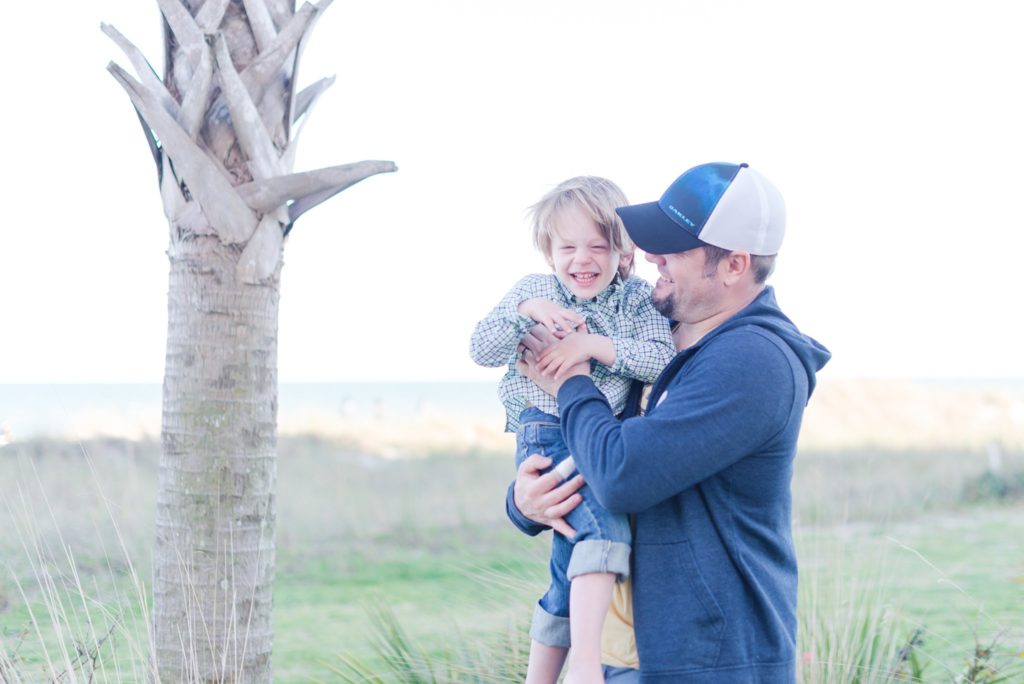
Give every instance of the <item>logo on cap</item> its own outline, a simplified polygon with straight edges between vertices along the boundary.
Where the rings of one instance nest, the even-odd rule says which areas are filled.
[[[668,209],[674,213],[674,214],[691,227],[695,227],[695,223],[688,218],[673,205],[669,204]]]

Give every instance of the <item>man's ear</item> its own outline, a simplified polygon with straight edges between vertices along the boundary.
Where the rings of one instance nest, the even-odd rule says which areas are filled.
[[[738,282],[751,268],[751,256],[749,252],[739,251],[733,251],[724,259],[720,263],[724,283],[728,285]]]

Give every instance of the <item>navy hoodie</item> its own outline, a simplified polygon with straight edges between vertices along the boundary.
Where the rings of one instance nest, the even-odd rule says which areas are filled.
[[[791,473],[803,411],[815,384],[815,374],[831,356],[823,346],[801,333],[781,311],[769,286],[752,303],[671,360],[652,388],[646,416],[616,420],[603,396],[586,376],[569,378],[557,393],[564,435],[577,466],[600,503],[613,512],[636,513],[636,533],[633,546],[634,623],[643,682],[790,683],[795,680],[797,568],[791,528]],[[535,534],[538,528],[525,521],[509,500],[509,516],[525,530]]]

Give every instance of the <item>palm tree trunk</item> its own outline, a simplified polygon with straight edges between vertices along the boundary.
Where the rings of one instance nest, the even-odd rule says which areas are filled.
[[[154,564],[153,655],[158,678],[166,682],[271,682],[271,619],[275,518],[278,300],[283,241],[300,215],[368,176],[397,170],[392,162],[366,161],[299,173],[291,173],[298,130],[333,79],[323,79],[296,94],[294,81],[303,44],[329,0],[294,8],[294,0],[157,0],[165,20],[166,73],[162,81],[136,47],[109,24],[101,27],[128,55],[139,80],[114,63],[107,66],[133,102],[157,167],[164,212],[170,222],[168,330]]]
[[[256,285],[239,283],[234,275],[240,250],[224,246],[214,237],[171,242],[166,368],[163,389],[163,423],[154,558],[154,641],[157,666],[162,681],[270,682],[272,641],[271,612],[275,560],[276,398],[279,280],[276,276]]]

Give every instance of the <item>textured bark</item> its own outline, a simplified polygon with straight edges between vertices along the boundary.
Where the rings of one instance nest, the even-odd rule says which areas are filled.
[[[215,236],[171,240],[167,348],[163,398],[162,455],[159,472],[154,559],[154,641],[159,672],[163,681],[271,682],[271,619],[275,529],[277,341],[279,281],[276,275],[257,285],[239,283],[234,276],[240,249],[222,244]]]
[[[305,117],[332,79],[318,81],[296,99],[294,83],[298,57],[312,27],[330,0],[296,10],[291,0],[156,0],[165,19],[166,71],[161,81],[139,50],[110,25],[100,28],[126,52],[139,80],[114,63],[107,67],[134,104],[157,166],[164,212],[170,225],[167,357],[163,393],[163,425],[154,557],[153,664],[162,682],[270,682],[273,635],[271,621],[275,518],[278,302],[284,237],[300,214],[368,176],[396,170],[392,162],[368,161],[293,174],[292,122]]]

